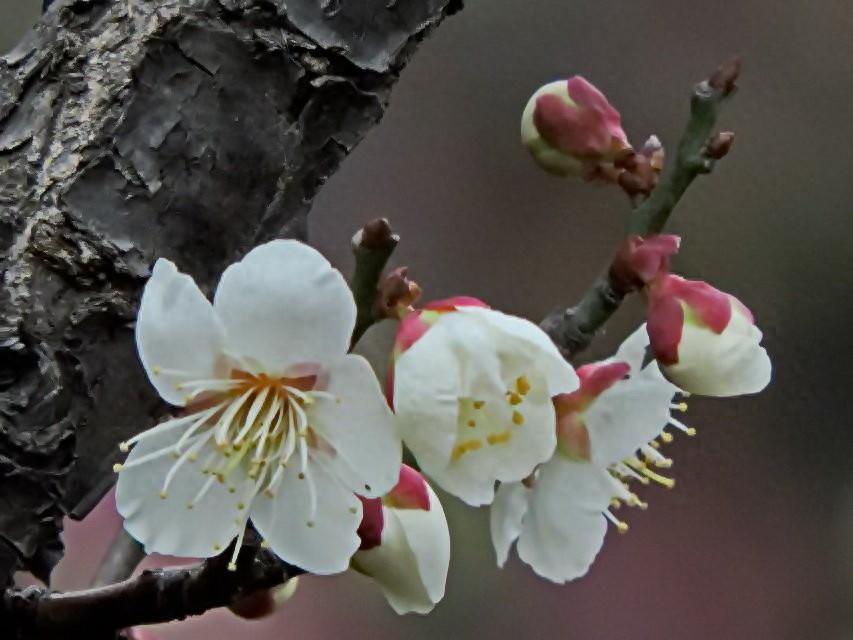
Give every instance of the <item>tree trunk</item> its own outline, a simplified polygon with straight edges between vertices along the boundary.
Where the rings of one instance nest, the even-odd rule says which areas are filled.
[[[382,116],[391,87],[415,46],[440,20],[462,6],[458,0],[66,0],[56,3],[17,48],[0,60],[0,473],[0,586],[21,566],[46,579],[62,552],[59,536],[63,514],[83,517],[111,484],[118,443],[155,422],[166,409],[151,389],[137,359],[133,335],[136,305],[153,259],[166,256],[192,275],[208,294],[223,269],[257,243],[282,235],[303,237],[310,201],[346,155]]]

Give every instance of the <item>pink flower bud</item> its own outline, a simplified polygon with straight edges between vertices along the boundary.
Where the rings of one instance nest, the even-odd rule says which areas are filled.
[[[420,474],[412,468],[402,465],[398,484],[383,499],[363,500],[364,508],[362,525],[359,529],[362,545],[352,558],[352,567],[375,581],[382,590],[393,609],[400,614],[412,612],[428,613],[443,596],[449,561],[449,533],[443,509],[437,497]]]
[[[523,113],[521,128],[522,141],[529,150],[538,164],[546,170],[557,175],[579,175],[590,176],[596,173],[597,166],[603,161],[611,160],[618,151],[630,147],[621,125],[621,118],[619,113],[599,90],[580,76],[574,76],[565,81],[556,81],[543,86],[532,96]]]
[[[415,470],[405,464],[401,466],[398,484],[382,499],[385,505],[397,509],[418,509],[426,511],[430,509],[429,493],[426,480]]]
[[[682,389],[695,394],[724,397],[759,392],[769,383],[772,369],[769,357],[760,343],[763,334],[755,325],[752,312],[735,297],[719,290],[704,282],[687,280],[674,275],[666,275],[657,279],[650,290],[647,326],[651,348],[665,376]]]
[[[650,284],[660,275],[668,272],[670,259],[679,249],[680,239],[677,235],[661,235],[646,236],[632,235],[627,237],[613,261],[610,271],[611,280],[619,286],[626,293],[643,287]]]

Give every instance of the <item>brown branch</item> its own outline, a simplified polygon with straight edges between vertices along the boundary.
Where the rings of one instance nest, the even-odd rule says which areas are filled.
[[[114,638],[117,631],[127,627],[167,622],[201,614],[211,609],[230,605],[240,598],[259,590],[270,589],[304,572],[283,562],[269,551],[260,548],[257,536],[252,535],[253,540],[242,548],[237,570],[232,572],[227,569],[231,550],[192,567],[144,571],[136,577],[115,584],[69,593],[57,593],[37,588],[20,591],[6,591],[0,609],[0,624],[4,640],[85,638],[95,640]]]
[[[690,118],[680,141],[675,158],[670,162],[659,183],[647,198],[638,204],[629,218],[629,234],[644,235],[661,233],[676,205],[697,176],[711,171],[717,161],[727,153],[733,141],[733,134],[726,132],[713,135],[720,109],[726,98],[733,94],[740,69],[740,60],[734,59],[719,67],[710,77],[696,85],[692,94]],[[541,326],[567,358],[573,357],[588,346],[597,332],[619,307],[626,296],[635,289],[620,281],[611,265],[589,288],[575,307],[552,312],[541,322]]]

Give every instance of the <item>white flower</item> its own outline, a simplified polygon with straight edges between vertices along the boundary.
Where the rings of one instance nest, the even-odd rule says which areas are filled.
[[[358,571],[369,576],[378,583],[391,607],[399,614],[412,613],[427,614],[443,598],[450,557],[450,536],[444,512],[437,496],[418,473],[409,467],[402,466],[399,484],[381,500],[365,501],[364,518],[359,532],[362,537],[362,548],[353,555],[352,566]]]
[[[569,392],[577,387],[577,376],[546,335],[531,322],[485,308],[460,306],[456,310],[439,313],[431,326],[397,359],[395,367],[394,404],[403,438],[424,471],[446,490],[472,505],[488,504],[494,499],[494,481],[518,481],[528,476],[536,466],[551,457],[556,443],[554,428],[555,412],[551,399],[555,395]]]
[[[355,303],[343,278],[316,250],[294,241],[277,240],[258,247],[224,271],[212,306],[191,278],[165,259],[158,260],[143,295],[135,332],[139,354],[151,382],[165,401],[185,409],[184,414],[142,433],[121,446],[134,448],[118,471],[117,504],[128,532],[150,552],[202,558],[218,554],[237,536],[232,569],[249,519],[279,557],[313,573],[343,572],[360,541],[356,533],[361,517],[361,505],[354,493],[380,497],[396,483],[401,459],[401,446],[389,410],[370,366],[360,356],[346,355],[355,318]]]
[[[718,290],[705,282],[688,280],[669,274],[658,278],[649,288],[648,331],[652,348],[664,374],[682,389],[694,394],[722,397],[756,393],[762,390],[769,384],[772,373],[771,361],[765,349],[761,347],[762,333],[755,325],[753,317],[749,309],[734,296]]]
[[[655,436],[669,442],[673,437],[662,429],[668,424],[693,432],[669,415],[672,408],[685,408],[671,403],[673,396],[678,390],[662,376],[654,361],[642,368],[648,341],[644,325],[624,343],[613,359],[579,368],[580,388],[576,392],[556,398],[558,443],[557,454],[523,483],[504,483],[500,487],[491,510],[491,531],[499,565],[503,567],[512,544],[516,539],[519,557],[543,577],[560,584],[585,575],[603,544],[608,519],[623,533],[629,526],[615,517],[608,508],[623,503],[644,508],[645,504],[628,488],[631,479],[646,484],[651,480],[672,488],[674,481],[658,474],[652,467],[669,467],[673,462],[658,452]]]

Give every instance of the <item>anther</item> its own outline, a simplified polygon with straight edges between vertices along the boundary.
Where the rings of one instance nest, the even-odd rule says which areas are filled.
[[[531,386],[526,376],[522,376],[518,377],[516,381],[516,388],[518,393],[523,396],[527,394],[530,390]]]
[[[476,427],[476,423],[474,420],[470,420],[467,422],[467,426],[471,428],[475,428]]]
[[[113,465],[113,472],[118,473],[122,471],[123,469],[123,465],[118,463]]]
[[[127,453],[129,450],[129,445],[125,442],[121,442],[119,445],[119,450],[123,453]]]
[[[515,392],[510,392],[508,396],[508,401],[510,405],[514,406],[519,404],[523,401],[521,395]]]
[[[661,440],[665,443],[671,443],[674,439],[673,435],[665,431],[662,431],[660,435]]]
[[[477,410],[481,409],[485,404],[485,403],[486,402],[482,401],[477,400],[479,401],[473,401],[473,408]]]
[[[165,500],[168,496],[167,492],[165,491],[160,491],[159,495],[161,499]]]
[[[516,410],[512,414],[512,423],[518,426],[524,424],[524,418],[522,414]]]

